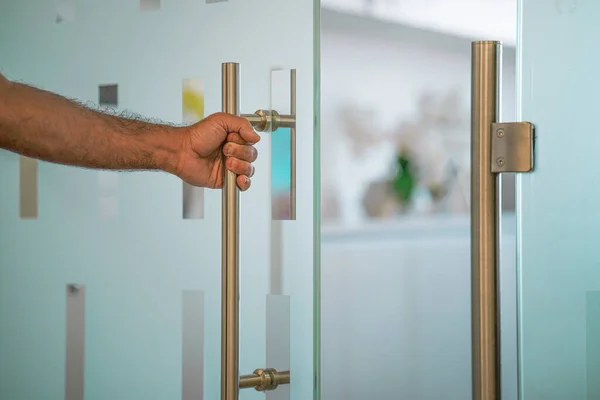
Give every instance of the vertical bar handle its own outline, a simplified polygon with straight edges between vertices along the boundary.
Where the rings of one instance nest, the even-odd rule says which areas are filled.
[[[221,347],[221,400],[238,400],[239,394],[239,193],[236,181],[237,175],[225,168],[222,195],[222,314]],[[239,63],[223,63],[222,68],[222,111],[234,115],[239,115]]]
[[[472,43],[471,132],[471,267],[472,311],[472,368],[473,400],[500,400],[499,335],[497,304],[497,247],[499,226],[497,201],[498,189],[495,175],[491,169],[492,140],[491,135],[491,125],[498,121],[501,60],[501,46],[499,42],[491,41],[481,41]]]

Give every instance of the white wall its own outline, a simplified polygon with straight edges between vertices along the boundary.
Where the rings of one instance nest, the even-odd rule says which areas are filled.
[[[327,400],[401,399],[420,400],[467,400],[471,398],[471,351],[470,250],[469,219],[460,217],[441,219],[434,224],[421,221],[408,221],[402,226],[394,226],[349,230],[324,230],[322,237],[322,399]],[[502,378],[503,400],[517,400],[516,339],[515,217],[507,214],[501,255],[502,339]]]
[[[382,143],[369,149],[362,158],[353,154],[338,111],[342,105],[352,103],[375,112],[363,115],[374,134],[393,130],[397,121],[414,119],[417,97],[424,92],[443,93],[456,89],[460,99],[459,116],[468,125],[462,132],[465,152],[469,152],[470,90],[470,40],[331,11],[324,9],[322,26],[322,178],[324,199],[327,207],[322,235],[322,391],[324,400],[402,399],[419,400],[466,400],[471,398],[469,213],[450,215],[425,215],[399,218],[393,221],[368,223],[360,210],[360,199],[367,184],[385,173],[393,155],[390,143]],[[514,217],[507,215],[502,254],[502,305],[503,399],[516,399],[516,342]],[[506,48],[504,53],[503,120],[514,119],[514,49]],[[512,189],[504,198],[512,200]]]

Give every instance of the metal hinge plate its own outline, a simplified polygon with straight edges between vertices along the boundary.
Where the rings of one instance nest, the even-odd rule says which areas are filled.
[[[534,166],[534,155],[533,151],[534,139],[534,125],[528,122],[511,122],[507,123],[492,123],[492,149],[491,168],[493,173],[516,172],[530,172]]]

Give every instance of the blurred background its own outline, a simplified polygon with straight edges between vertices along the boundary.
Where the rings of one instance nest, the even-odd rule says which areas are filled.
[[[471,42],[475,40],[502,40],[504,49],[501,120],[515,120],[515,54],[517,7],[516,0],[323,0],[321,45],[322,87],[322,397],[329,400],[390,399],[471,399],[470,304],[470,106]],[[501,272],[502,307],[503,399],[516,399],[516,346],[514,176],[503,177],[503,224]]]

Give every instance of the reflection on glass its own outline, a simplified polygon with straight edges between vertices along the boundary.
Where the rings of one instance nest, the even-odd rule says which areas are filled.
[[[189,125],[197,122],[204,118],[204,82],[203,78],[191,78],[182,80],[182,117],[183,123]],[[199,219],[204,218],[204,197],[205,193],[204,188],[196,187],[183,182],[183,219]]]

